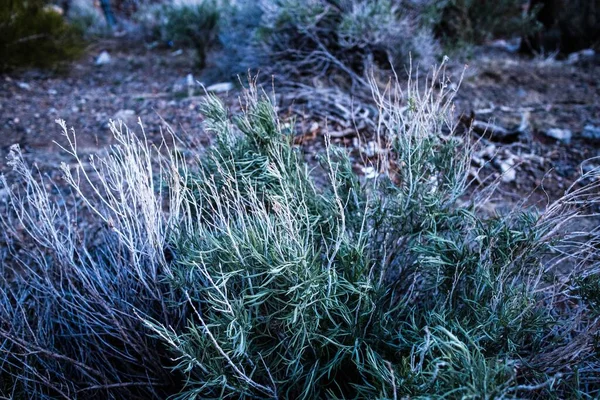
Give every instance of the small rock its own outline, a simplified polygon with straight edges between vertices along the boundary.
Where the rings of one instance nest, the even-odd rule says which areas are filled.
[[[180,78],[176,80],[172,88],[172,92],[176,94],[183,94],[187,93],[188,97],[193,95],[193,90],[195,83],[194,78],[192,74],[188,74],[185,78]]]
[[[518,126],[518,131],[525,134],[526,133],[530,133],[531,131],[531,121],[530,123],[531,118],[531,114],[529,110],[525,110],[527,111],[524,111],[521,117],[521,121],[519,127]]]
[[[48,92],[49,95],[54,95],[58,94],[57,90],[53,89],[49,89]]]
[[[503,159],[496,158],[493,163],[500,168],[502,174],[501,176],[501,180],[506,183],[512,182],[516,180],[516,171],[515,167],[516,163],[516,157],[513,155],[509,155],[507,158]]]
[[[45,6],[43,9],[44,12],[50,13],[54,13],[58,15],[63,16],[64,14],[64,9],[57,5],[52,4]]]
[[[596,141],[600,141],[600,127],[595,126],[590,124],[586,124],[581,134],[582,137],[586,139]]]
[[[575,64],[585,59],[589,59],[595,56],[595,52],[593,49],[585,49],[574,53],[572,53],[568,56],[567,63],[570,64]]]
[[[187,86],[193,86],[195,85],[195,81],[193,76],[192,74],[188,74],[186,77],[186,82]]]
[[[507,160],[500,163],[500,168],[502,172],[502,176],[501,178],[503,182],[508,183],[512,182],[516,180],[516,171],[514,167],[514,162],[511,158]]]
[[[17,85],[22,89],[27,90],[31,90],[31,86],[28,83],[24,82],[18,82]]]
[[[194,90],[195,82],[194,78],[192,74],[188,74],[186,78],[186,82],[188,94],[189,97],[192,97],[194,94]]]
[[[378,175],[378,174],[375,168],[371,167],[363,167],[361,169],[366,179],[373,179],[377,177]]]
[[[208,86],[206,89],[209,92],[219,93],[231,91],[232,90],[234,86],[232,83],[228,82],[222,82],[224,83],[219,83]]]
[[[98,65],[105,65],[110,63],[111,62],[111,58],[110,54],[106,51],[102,51],[98,57],[97,58],[95,64]]]
[[[132,126],[137,122],[137,119],[134,110],[127,109],[123,109],[115,113],[112,119],[115,121],[122,121],[125,125]]]
[[[512,53],[516,53],[518,50],[520,46],[520,42],[515,41],[509,42],[505,40],[495,40],[490,44],[492,48],[493,47]]]
[[[565,143],[569,143],[572,137],[572,133],[569,129],[565,129],[551,128],[553,129],[549,129],[544,132],[545,135],[552,138]]]
[[[471,158],[472,163],[479,167],[483,167],[485,165],[485,161],[481,158],[475,155],[472,155]]]
[[[0,200],[3,200],[8,199],[9,195],[9,190],[5,188],[1,189],[0,190]]]

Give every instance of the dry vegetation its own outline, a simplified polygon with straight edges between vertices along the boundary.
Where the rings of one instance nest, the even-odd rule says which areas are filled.
[[[406,81],[380,79],[413,57],[429,64],[440,47],[432,37],[439,12],[426,1],[319,1],[267,0],[255,3],[204,1],[194,9],[171,7],[168,21],[142,17],[146,30],[161,39],[188,40],[203,64],[213,51],[225,58],[228,74],[253,65],[287,78],[276,90],[300,94],[327,112],[331,104],[353,99],[373,112],[362,117],[381,147],[366,165],[368,176],[357,176],[347,150],[335,146],[328,135],[318,166],[307,163],[297,144],[297,125],[279,115],[275,99],[252,78],[243,90],[238,111],[232,112],[218,97],[207,93],[202,101],[203,129],[216,139],[202,154],[182,148],[174,131],[166,131],[159,146],[150,145],[143,127],[111,122],[114,145],[88,159],[79,151],[76,133],[59,120],[71,163],[61,165],[63,189],[27,163],[18,145],[10,148],[11,179],[2,176],[0,279],[0,396],[12,399],[142,399],[269,398],[273,399],[524,398],[594,398],[600,395],[600,227],[581,232],[577,222],[600,211],[600,169],[591,168],[544,210],[522,206],[496,216],[482,210],[497,186],[493,183],[470,193],[473,153],[479,144],[460,128],[453,104],[461,82],[448,79],[444,61],[420,77],[410,69]],[[475,13],[476,2],[447,2]],[[193,17],[208,23],[198,28]]]

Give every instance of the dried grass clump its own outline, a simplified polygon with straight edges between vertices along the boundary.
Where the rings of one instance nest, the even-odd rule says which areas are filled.
[[[471,145],[455,132],[452,111],[454,91],[440,69],[424,85],[412,80],[403,92],[398,83],[372,91],[379,108],[378,135],[391,139],[390,157],[375,167],[380,174],[361,183],[344,151],[329,145],[321,160],[326,182],[319,184],[293,144],[294,132],[277,118],[271,99],[252,85],[247,91],[241,114],[233,117],[217,98],[209,95],[203,109],[206,129],[215,134],[215,144],[191,165],[179,156],[159,156],[127,130],[112,127],[119,143],[107,155],[88,166],[78,158],[73,135],[69,149],[79,168],[62,167],[68,182],[87,211],[105,226],[97,235],[85,236],[72,226],[80,215],[52,198],[14,150],[12,164],[24,185],[19,191],[3,180],[10,204],[2,218],[14,250],[2,265],[0,316],[2,395],[32,398],[76,398],[93,395],[102,398],[404,398],[448,397],[501,398],[593,397],[600,394],[597,297],[591,296],[599,275],[598,233],[567,229],[598,209],[599,170],[587,174],[593,183],[572,189],[543,212],[519,209],[507,215],[486,218],[478,212],[479,203],[458,202],[467,184]],[[568,264],[569,274],[558,270]]]
[[[11,149],[9,161],[17,180],[15,185],[9,184],[6,177],[2,177],[1,186],[8,196],[0,215],[8,252],[0,268],[3,279],[0,284],[1,392],[3,396],[28,399],[63,398],[145,399],[164,398],[162,394],[177,390],[181,376],[168,370],[169,359],[157,340],[149,337],[135,311],[163,320],[174,326],[184,323],[186,316],[181,308],[170,308],[181,299],[163,280],[171,275],[168,259],[168,237],[178,231],[185,231],[179,211],[178,175],[172,170],[178,165],[176,160],[159,158],[152,148],[119,123],[110,124],[116,143],[105,156],[93,156],[88,161],[79,157],[75,135],[60,121],[69,145],[64,149],[74,158],[74,164],[60,166],[72,194],[67,195],[50,181],[29,170],[17,145]],[[163,211],[164,202],[170,202],[169,213]]]

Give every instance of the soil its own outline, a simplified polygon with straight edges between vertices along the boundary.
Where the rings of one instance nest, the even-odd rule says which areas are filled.
[[[600,166],[600,159],[592,160],[600,155],[600,137],[586,137],[586,127],[600,127],[600,58],[592,56],[578,60],[531,59],[488,47],[477,53],[470,62],[456,101],[457,109],[475,119],[489,122],[519,134],[507,143],[500,143],[491,139],[482,141],[486,144],[495,146],[497,159],[486,166],[487,172],[498,176],[501,171],[491,171],[491,167],[501,164],[503,158],[515,158],[515,180],[500,185],[507,201],[511,198],[519,200],[529,196],[529,202],[540,202],[557,199],[585,172],[596,166]],[[557,140],[547,133],[553,129],[572,134],[570,139]],[[519,133],[519,126],[524,123],[527,127]]]
[[[136,127],[138,117],[142,120],[147,138],[158,144],[167,125],[186,138],[189,146],[205,146],[211,140],[201,129],[202,118],[198,110],[203,98],[202,91],[198,86],[188,87],[189,80],[201,78],[201,71],[194,70],[194,56],[183,50],[153,49],[115,39],[97,43],[89,48],[86,56],[70,65],[66,72],[20,71],[0,77],[0,172],[8,172],[10,168],[4,161],[10,146],[18,143],[29,161],[56,177],[59,161],[68,161],[70,157],[56,146],[66,142],[55,119],[63,119],[76,130],[79,150],[83,154],[96,152],[114,143],[108,127],[109,119],[124,119],[128,126]],[[485,182],[495,179],[502,181],[497,197],[491,201],[503,207],[523,201],[543,207],[544,203],[557,198],[587,169],[600,164],[600,142],[600,135],[594,139],[583,135],[586,126],[600,128],[600,59],[593,54],[562,61],[524,57],[497,47],[486,47],[478,50],[470,57],[456,102],[457,115],[486,123],[490,122],[517,134],[503,141],[485,134],[478,136],[480,152],[473,165],[473,177]],[[305,152],[310,153],[322,148],[323,136],[313,135],[311,140],[303,141]],[[572,134],[570,140],[556,140],[545,133],[551,129],[567,130]],[[219,94],[228,104],[237,105],[238,87],[229,92]],[[96,59],[103,50],[110,54],[110,63],[96,66]],[[463,64],[456,63],[449,68],[457,80],[463,69]],[[513,180],[502,164],[507,162],[515,172]],[[302,126],[312,126],[305,115]],[[518,129],[525,121],[527,129]]]

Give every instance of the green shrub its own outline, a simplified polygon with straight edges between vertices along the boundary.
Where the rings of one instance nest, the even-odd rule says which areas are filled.
[[[195,48],[197,57],[197,66],[203,69],[206,65],[207,52],[218,44],[218,36],[219,22],[221,11],[226,6],[219,0],[204,0],[196,3],[173,5],[157,5],[144,10],[135,17],[140,21],[146,32],[147,36],[153,40],[158,40],[178,46]]]
[[[83,52],[82,31],[68,24],[60,14],[50,8],[46,8],[47,1],[43,0],[4,0],[0,5],[0,71],[21,67],[49,67],[77,57]]]
[[[600,360],[595,344],[598,328],[595,302],[580,294],[595,290],[581,282],[598,272],[597,234],[560,233],[598,205],[600,181],[572,190],[543,212],[519,209],[505,216],[482,217],[476,201],[462,202],[470,164],[470,144],[454,131],[453,92],[441,70],[424,85],[411,80],[403,92],[398,82],[381,93],[372,82],[375,99],[381,110],[378,137],[389,138],[391,152],[374,167],[379,174],[373,179],[359,180],[345,151],[328,145],[319,169],[310,169],[293,143],[294,132],[278,118],[270,98],[251,85],[240,114],[232,117],[218,99],[209,95],[203,109],[206,130],[215,134],[215,144],[193,162],[177,154],[157,153],[122,126],[112,125],[117,143],[107,154],[86,164],[77,154],[73,135],[66,136],[77,167],[63,165],[64,176],[84,208],[68,209],[73,202],[53,198],[27,167],[15,147],[10,161],[22,184],[21,189],[2,178],[8,206],[0,215],[12,250],[0,266],[0,366],[3,395],[30,398],[215,398],[555,398],[592,397],[600,395]],[[76,228],[84,220],[99,220],[97,235],[91,228]],[[553,271],[567,261],[574,268],[567,276]],[[317,185],[316,170],[329,179]],[[595,169],[585,179],[599,177]]]
[[[165,31],[168,38],[178,44],[195,47],[197,54],[197,63],[199,68],[204,68],[206,65],[206,58],[207,52],[217,41],[219,14],[218,4],[216,0],[205,0],[198,4],[175,7],[171,7],[167,9],[166,16],[167,22],[165,27]]]
[[[554,391],[598,393],[600,383],[595,376],[599,366],[596,353],[588,347],[579,358],[562,359],[551,352],[568,348],[573,337],[592,335],[595,328],[574,328],[574,315],[557,313],[555,302],[546,300],[558,287],[544,281],[553,279],[544,260],[556,243],[554,227],[570,213],[556,216],[518,210],[506,217],[482,218],[474,209],[456,204],[465,187],[470,147],[452,134],[451,95],[437,94],[434,84],[421,95],[412,82],[407,93],[408,109],[400,108],[398,86],[390,93],[375,93],[386,117],[380,122],[385,136],[393,139],[392,169],[372,183],[360,184],[344,151],[329,148],[322,161],[330,183],[320,189],[292,145],[293,136],[277,118],[267,97],[251,90],[244,113],[231,121],[223,104],[212,96],[204,107],[208,129],[216,134],[218,141],[198,166],[199,172],[188,177],[189,207],[196,225],[190,236],[182,236],[172,245],[176,248],[171,285],[182,293],[193,312],[185,329],[179,331],[150,318],[145,323],[173,349],[180,370],[188,374],[186,388],[176,398],[386,398],[435,396],[457,398],[528,397],[545,396]],[[569,388],[562,378],[585,364],[585,387]],[[569,200],[597,201],[578,191]],[[442,133],[450,126],[450,135]]]

